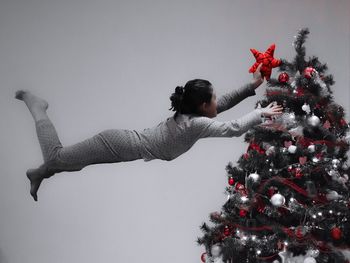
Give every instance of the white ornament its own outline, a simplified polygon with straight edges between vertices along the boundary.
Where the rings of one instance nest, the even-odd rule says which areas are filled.
[[[318,126],[320,124],[320,120],[319,117],[313,114],[313,115],[308,118],[307,121],[308,124],[314,127]]]
[[[330,201],[340,199],[338,198],[343,197],[337,193],[337,192],[333,190],[329,192],[326,194],[327,201],[328,200]]]
[[[317,260],[316,262],[315,258],[312,257],[308,257],[304,259],[303,263],[317,263]]]
[[[336,168],[339,166],[340,162],[340,160],[338,159],[333,159],[332,162],[333,167]]]
[[[312,144],[308,146],[308,151],[311,153],[315,152],[315,148],[316,148],[314,144]]]
[[[302,110],[306,112],[308,114],[311,112],[310,107],[308,104],[304,103],[302,107]]]
[[[248,179],[250,179],[254,182],[258,182],[259,178],[260,180],[260,175],[255,172],[256,173],[251,173],[248,177]]]
[[[319,160],[317,157],[313,157],[312,160],[315,164],[316,163],[320,161]]]
[[[285,197],[282,195],[278,193],[277,193],[273,195],[270,200],[273,205],[277,207],[279,207],[283,205],[284,205],[285,201]]]
[[[298,147],[294,145],[290,145],[288,148],[288,152],[294,154],[296,152],[297,148]]]

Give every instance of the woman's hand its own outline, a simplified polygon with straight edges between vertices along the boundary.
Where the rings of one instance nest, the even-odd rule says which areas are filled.
[[[282,113],[283,107],[279,105],[277,105],[274,101],[264,108],[261,108],[262,112],[262,114],[266,117],[274,116],[279,115],[281,115],[283,112]]]
[[[261,85],[263,83],[264,79],[260,70],[262,65],[262,63],[260,63],[259,66],[258,66],[253,74],[253,79],[251,83],[254,85],[255,89]]]

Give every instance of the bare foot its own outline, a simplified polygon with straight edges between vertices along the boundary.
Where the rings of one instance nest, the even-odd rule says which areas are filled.
[[[49,106],[47,101],[33,94],[28,90],[27,89],[24,89],[16,91],[15,96],[16,99],[23,100],[26,104],[29,109],[29,110],[36,109],[46,111],[48,107]]]
[[[28,169],[26,173],[31,185],[30,189],[30,193],[36,202],[38,199],[37,194],[38,188],[39,190],[40,185],[44,178],[48,178],[49,176],[48,170],[47,169],[45,165],[41,165],[39,168],[35,169]]]

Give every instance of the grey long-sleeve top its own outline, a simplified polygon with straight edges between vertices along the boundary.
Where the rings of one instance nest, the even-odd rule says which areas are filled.
[[[174,159],[190,149],[195,142],[199,139],[207,137],[228,137],[239,136],[244,133],[250,128],[262,122],[261,113],[261,109],[256,109],[236,120],[222,121],[218,121],[208,117],[192,114],[179,114],[174,118],[175,114],[155,126],[138,131],[134,130],[130,134],[135,144],[137,144],[139,153],[145,162],[154,159],[160,159],[169,161]],[[252,96],[256,94],[252,84],[246,84],[240,88],[232,91],[220,97],[217,101],[217,114],[231,108],[247,97]]]

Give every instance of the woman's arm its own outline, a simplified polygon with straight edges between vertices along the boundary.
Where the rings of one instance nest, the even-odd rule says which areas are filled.
[[[253,74],[253,79],[250,83],[246,84],[237,90],[234,90],[226,94],[221,96],[217,101],[217,114],[218,114],[231,108],[246,98],[255,95],[255,89],[262,84],[264,79],[263,78],[260,71],[262,64],[261,64],[257,67],[256,71]]]
[[[217,121],[211,118],[204,116],[196,117],[191,121],[193,121],[192,126],[193,130],[192,131],[196,136],[197,139],[208,137],[232,137],[241,135],[254,126],[263,122],[264,117],[274,116],[282,114],[283,108],[273,102],[264,108],[257,108],[236,120],[222,121]]]
[[[252,83],[248,83],[243,86],[237,90],[234,90],[223,95],[218,98],[217,103],[217,114],[218,114],[231,108],[246,98],[250,96],[256,95],[255,88],[256,88],[256,84]]]
[[[197,134],[197,139],[208,137],[230,137],[239,136],[246,132],[250,128],[262,122],[262,109],[256,109],[238,119],[234,120],[224,121],[218,121],[208,117],[204,116],[197,117],[193,119],[193,127],[194,131],[193,132]]]

